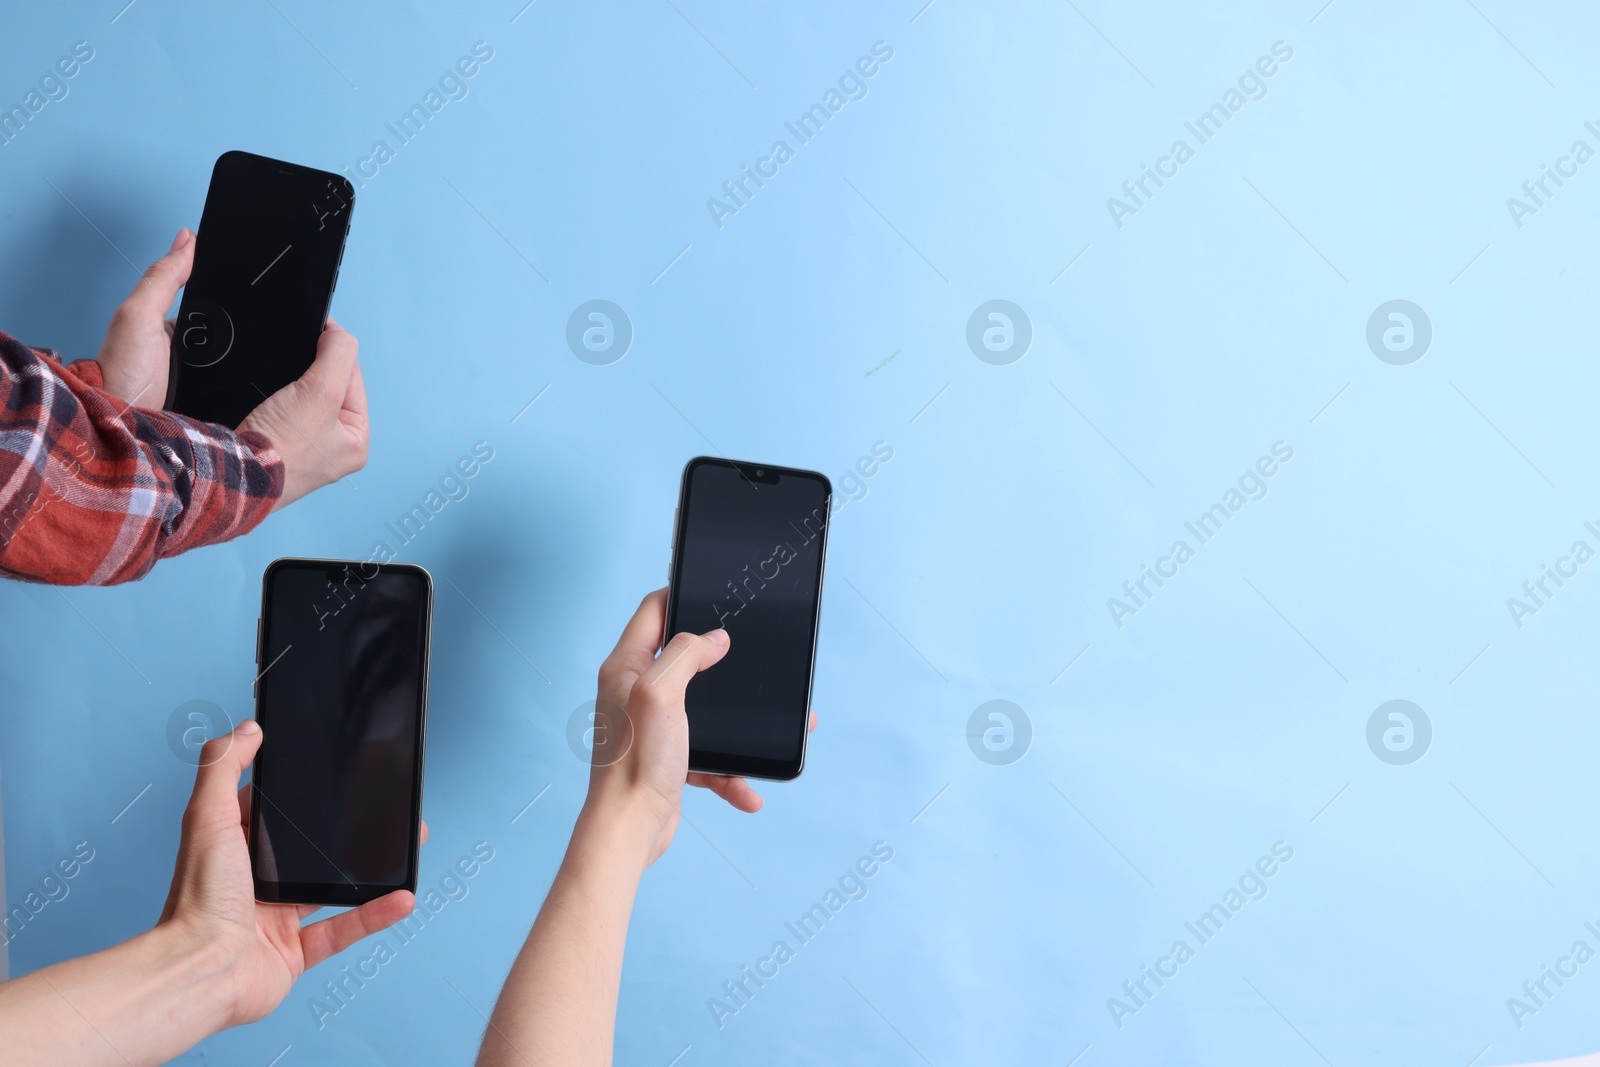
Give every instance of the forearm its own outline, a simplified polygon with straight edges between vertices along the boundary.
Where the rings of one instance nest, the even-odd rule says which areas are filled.
[[[495,1008],[478,1062],[481,1067],[522,1067],[550,1065],[582,1067],[611,1064],[615,1015],[628,922],[641,874],[648,861],[651,838],[647,825],[628,811],[586,806],[578,821],[569,848],[531,932],[508,977]]]
[[[0,574],[55,584],[111,584],[140,578],[159,558],[247,533],[267,515],[283,489],[283,463],[266,439],[156,411],[130,408],[99,387],[101,371],[91,360],[63,368],[54,360],[0,333],[0,393],[6,400],[0,415]]]
[[[107,1065],[140,1067],[164,1063],[228,1024],[226,976],[210,963],[208,953],[185,942],[172,926],[162,926],[107,950],[45,968],[0,985],[0,1044],[7,1065]]]

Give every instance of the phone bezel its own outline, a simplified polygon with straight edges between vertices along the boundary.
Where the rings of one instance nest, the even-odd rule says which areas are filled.
[[[329,278],[320,321],[326,323],[339,277],[355,206],[355,187],[345,175],[235,149],[225,152],[215,160],[196,236],[197,241],[204,237],[206,210],[212,206],[212,199],[229,169],[240,166],[294,173],[297,179],[307,178],[337,182],[348,206],[343,215],[343,228],[338,234],[338,249],[333,270]],[[163,402],[164,409],[204,420],[207,415],[176,409],[183,365],[178,331],[174,330],[169,345],[168,389]],[[291,380],[300,377],[315,358],[316,336],[304,356],[305,366],[298,369]],[[186,283],[179,304],[176,321],[183,322],[190,289]]]
[[[255,687],[255,717],[264,734],[270,733],[270,724],[265,720],[260,681],[266,672],[263,661],[268,629],[271,584],[277,574],[287,570],[323,570],[342,567],[366,568],[375,565],[379,574],[406,574],[422,578],[424,589],[422,640],[420,660],[419,703],[415,741],[415,773],[411,791],[412,804],[410,840],[406,880],[396,885],[267,881],[256,876],[255,828],[257,824],[258,795],[254,787],[262,768],[262,754],[259,750],[252,764],[247,840],[256,900],[265,903],[305,904],[325,906],[356,906],[397,890],[416,891],[420,860],[420,825],[424,778],[434,585],[430,572],[417,564],[291,557],[273,560],[263,573],[262,596],[255,656],[259,673]]]
[[[732,469],[754,481],[766,481],[786,477],[797,477],[819,482],[824,492],[823,501],[825,516],[821,536],[820,555],[814,594],[816,611],[812,623],[812,639],[808,657],[805,709],[800,718],[798,755],[793,762],[697,749],[690,738],[689,771],[774,781],[793,781],[803,772],[808,748],[810,707],[814,687],[828,542],[831,526],[833,493],[830,479],[818,471],[698,455],[686,463],[680,481],[678,505],[675,512],[666,610],[661,641],[662,648],[674,633],[673,624],[677,605],[676,592],[680,583],[681,553],[688,513],[690,481],[695,471],[702,466],[714,466]],[[762,477],[756,478],[755,471],[762,471]]]

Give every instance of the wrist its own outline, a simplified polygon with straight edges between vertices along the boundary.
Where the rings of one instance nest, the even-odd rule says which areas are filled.
[[[220,941],[193,932],[178,919],[160,924],[136,938],[149,973],[160,976],[161,987],[168,992],[166,1013],[180,1033],[187,1034],[191,1045],[207,1036],[239,1024],[238,983],[233,959]]]
[[[591,790],[574,828],[569,854],[576,853],[581,861],[597,855],[633,874],[641,874],[654,858],[654,851],[666,821],[658,807],[641,791],[642,787],[635,786],[621,790]]]
[[[282,504],[289,487],[287,462],[272,440],[263,433],[253,428],[248,418],[234,432],[265,471],[268,481],[267,491],[263,495],[273,502],[272,511]]]

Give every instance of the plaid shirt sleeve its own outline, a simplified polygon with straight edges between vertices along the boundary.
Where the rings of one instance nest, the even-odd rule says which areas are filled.
[[[159,559],[248,533],[267,515],[283,492],[284,468],[280,456],[264,436],[253,432],[239,432],[167,412],[129,408],[104,390],[99,364],[87,359],[63,367],[52,351],[35,350],[0,332],[0,576],[54,584],[114,584],[142,578]]]

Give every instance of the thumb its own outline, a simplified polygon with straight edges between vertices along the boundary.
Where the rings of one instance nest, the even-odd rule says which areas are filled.
[[[154,320],[162,319],[175,300],[179,291],[188,280],[192,269],[196,238],[186,227],[178,233],[169,252],[148,269],[123,305],[125,312]]]
[[[661,699],[670,701],[681,708],[688,685],[695,675],[719,662],[727,653],[730,646],[727,630],[718,629],[701,636],[681,631],[670,640],[650,668],[646,670],[635,685],[633,692],[658,692]]]
[[[318,339],[316,358],[300,380],[320,397],[336,409],[342,402],[349,388],[357,361],[358,345],[356,338],[330,319],[328,325]]]
[[[186,823],[196,819],[217,818],[236,825],[239,808],[237,797],[239,778],[255,757],[263,738],[259,725],[253,720],[246,720],[229,733],[215,738],[203,746],[194,788],[186,814]]]

